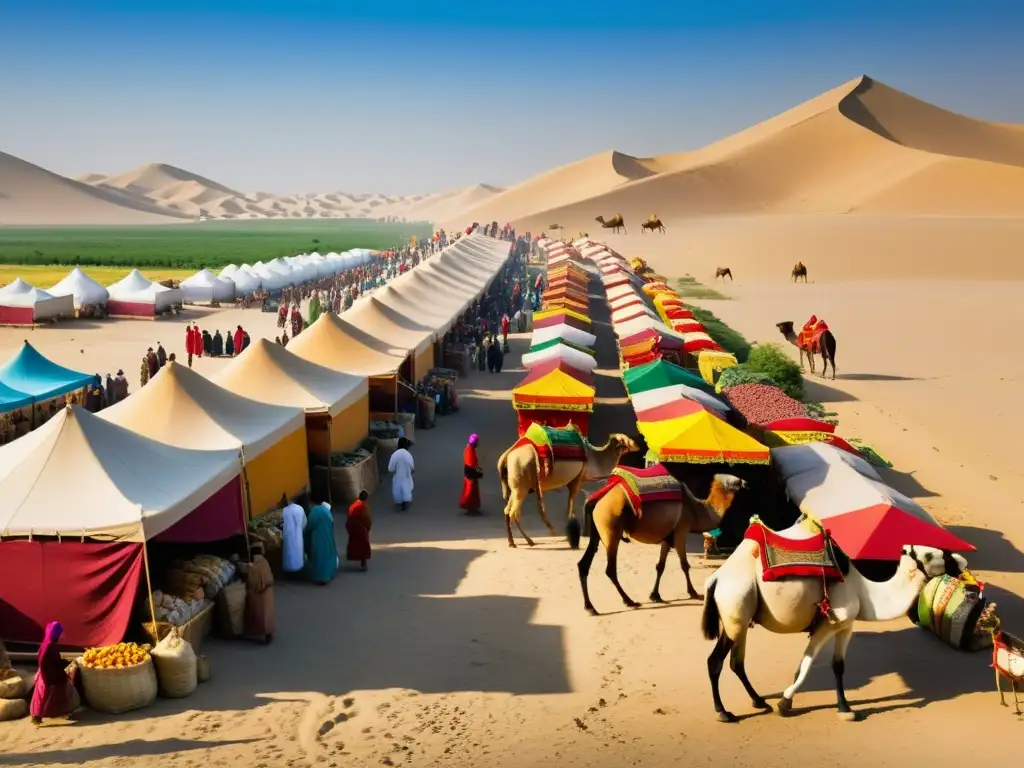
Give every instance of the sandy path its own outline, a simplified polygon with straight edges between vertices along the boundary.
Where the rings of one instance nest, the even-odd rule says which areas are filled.
[[[952,733],[983,737],[988,760],[1016,754],[1020,725],[997,705],[986,655],[957,655],[903,620],[884,627],[863,627],[852,644],[847,681],[850,700],[871,716],[858,725],[837,723],[828,661],[819,661],[797,703],[801,715],[785,721],[773,715],[752,717],[733,727],[714,723],[705,667],[709,645],[698,636],[699,604],[686,601],[625,611],[597,559],[591,575],[592,599],[605,615],[592,619],[582,609],[574,554],[561,539],[540,539],[537,548],[506,548],[494,462],[516,433],[509,391],[523,374],[515,366],[528,341],[517,337],[503,374],[474,373],[461,383],[461,413],[440,420],[438,429],[416,433],[417,485],[414,504],[406,514],[393,511],[387,483],[373,496],[375,553],[368,574],[344,571],[327,587],[288,583],[277,586],[278,635],[270,648],[209,640],[205,648],[215,676],[186,701],[161,700],[142,712],[109,718],[88,711],[79,724],[34,728],[26,721],[0,726],[0,765],[185,766],[191,764],[269,766],[343,765],[564,766],[662,766],[670,760],[752,766],[903,764],[930,735]],[[747,664],[754,683],[768,696],[790,683],[805,637],[780,637],[754,631]],[[467,519],[456,507],[461,480],[460,455],[465,437],[480,432],[485,517]],[[657,549],[634,544],[620,547],[620,579],[635,598],[644,598],[651,585]],[[596,434],[629,423],[614,378],[602,376]],[[728,671],[723,677],[723,697],[737,715],[752,712],[740,686]],[[683,596],[686,587],[678,568],[668,568],[662,592],[669,598]],[[610,366],[607,327],[599,323],[601,365]],[[534,536],[543,531],[537,515],[528,507],[523,522]],[[557,495],[549,506],[557,525],[564,495]],[[711,571],[693,563],[698,588]]]

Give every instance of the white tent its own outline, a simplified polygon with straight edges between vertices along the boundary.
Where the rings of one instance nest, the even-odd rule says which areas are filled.
[[[96,417],[80,407],[69,405],[45,424],[0,449],[0,534],[7,536],[50,535],[108,537],[136,542],[154,537],[178,522],[239,474],[239,450],[188,450],[160,443]]]
[[[75,267],[67,276],[49,289],[48,293],[55,296],[72,296],[73,304],[76,309],[86,305],[105,305],[109,298],[109,293],[104,286],[84,273],[79,267]]]
[[[525,368],[529,369],[548,360],[562,360],[578,370],[587,371],[593,371],[597,366],[597,362],[593,356],[567,345],[560,343],[535,352],[528,352],[522,356],[522,363]]]
[[[252,271],[252,269],[246,265],[242,265],[228,278],[234,282],[236,294],[243,295],[252,293],[260,288],[262,284],[260,277]],[[224,276],[222,271],[222,278]]]
[[[149,280],[137,270],[133,270],[128,276],[108,287],[109,297],[108,308],[111,315],[126,315],[143,316],[157,314],[168,310],[172,305],[182,303],[184,299],[181,289],[169,288]]]
[[[18,277],[14,282],[0,289],[0,323],[7,324],[29,325],[64,315],[69,317],[74,315],[74,302],[71,295],[55,296],[31,285]]]
[[[219,274],[219,276],[223,278],[232,279],[239,269],[238,265],[232,263],[223,268]]]
[[[535,328],[532,333],[531,345],[538,345],[553,339],[564,339],[571,342],[575,345],[593,349],[596,342],[596,336],[573,326],[562,324],[540,328]]]
[[[180,282],[180,286],[185,300],[190,302],[233,301],[235,293],[235,284],[232,280],[216,276],[210,270],[204,269]]]
[[[291,270],[286,267],[275,266],[269,263],[257,262],[250,270],[260,281],[263,288],[269,291],[276,291],[293,284],[293,280],[291,276]]]

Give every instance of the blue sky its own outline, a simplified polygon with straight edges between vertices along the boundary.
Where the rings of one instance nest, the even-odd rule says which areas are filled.
[[[114,1],[0,0],[0,149],[65,175],[121,171],[151,161],[172,163],[241,189],[278,192],[331,191],[427,192],[481,182],[509,185],[556,165],[613,147],[636,156],[682,151],[712,142],[864,73],[940,106],[990,120],[1024,123],[1024,56],[1014,50],[1024,34],[1024,3],[986,1],[983,13],[955,0],[839,3],[788,0],[641,3],[590,2],[333,2],[329,0],[128,2]]]

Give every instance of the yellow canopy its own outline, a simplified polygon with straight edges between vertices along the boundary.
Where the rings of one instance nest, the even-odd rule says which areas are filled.
[[[554,315],[563,314],[573,317],[589,325],[591,322],[590,318],[583,314],[566,308],[558,308],[534,313],[533,318],[534,322],[541,320]]]
[[[726,368],[735,366],[739,363],[733,354],[724,351],[708,350],[701,350],[698,355],[698,368],[703,379],[709,384],[715,384],[714,375],[716,371],[721,371]]]
[[[528,381],[513,390],[513,403],[516,408],[537,408],[561,410],[592,410],[595,388],[557,368],[531,381]]]
[[[702,411],[685,417],[656,422],[640,422],[637,426],[647,441],[650,449],[658,454],[660,460],[693,463],[733,463],[768,464],[770,459],[770,451],[754,439],[731,426],[720,418],[706,411]]]

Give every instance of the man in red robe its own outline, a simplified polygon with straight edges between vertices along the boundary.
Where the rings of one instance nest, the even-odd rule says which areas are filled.
[[[478,442],[478,435],[474,433],[470,435],[464,451],[464,476],[462,492],[459,504],[460,508],[466,510],[467,515],[476,516],[480,515],[481,501],[480,497],[479,480],[482,474],[476,452],[476,446]]]
[[[192,368],[192,363],[194,351],[194,336],[192,326],[187,326],[185,333],[185,350],[187,357],[187,363],[189,368]]]
[[[202,357],[204,348],[202,333],[196,322],[194,322],[192,331],[193,335],[192,344],[194,354],[198,357]]]
[[[244,332],[241,325],[238,325],[233,335],[234,353],[237,357],[243,350]]]

